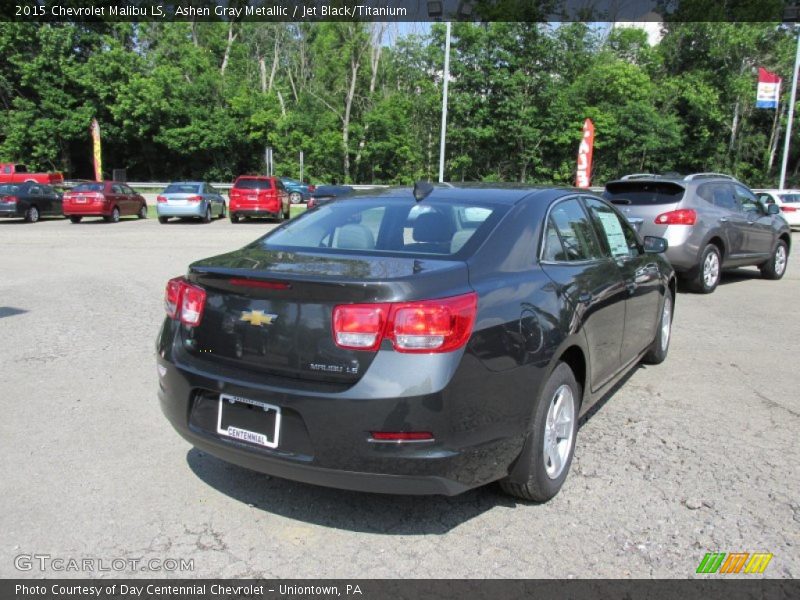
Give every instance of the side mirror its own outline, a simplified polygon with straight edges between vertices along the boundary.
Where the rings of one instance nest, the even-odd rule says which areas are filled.
[[[767,214],[770,215],[775,215],[780,214],[780,210],[779,206],[773,203],[767,205]]]
[[[644,249],[645,253],[656,254],[664,253],[668,248],[668,241],[664,238],[653,236],[644,236]]]

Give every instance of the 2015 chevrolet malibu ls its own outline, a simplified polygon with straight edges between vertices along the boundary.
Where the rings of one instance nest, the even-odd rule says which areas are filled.
[[[232,463],[284,478],[321,485],[384,493],[453,495],[498,479],[505,491],[527,500],[544,501],[556,495],[566,478],[574,452],[578,418],[640,360],[657,364],[665,359],[669,345],[675,294],[675,272],[660,255],[667,247],[663,238],[640,238],[614,206],[586,191],[565,189],[431,186],[427,184],[336,201],[305,213],[241,249],[191,264],[187,275],[168,281],[165,300],[167,315],[157,341],[161,409],[177,431],[193,445]]]

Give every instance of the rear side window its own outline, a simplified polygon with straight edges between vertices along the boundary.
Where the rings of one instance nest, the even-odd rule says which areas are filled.
[[[187,193],[192,194],[196,194],[201,192],[201,186],[196,184],[170,184],[164,191],[163,193],[168,194]]]
[[[754,194],[751,191],[744,187],[739,185],[733,185],[735,192],[737,201],[740,207],[743,212],[759,211],[758,201]]]
[[[238,189],[249,189],[253,190],[266,189],[272,189],[272,184],[271,180],[265,179],[255,179],[251,178],[249,179],[241,179],[237,180],[235,187]]]
[[[779,197],[782,202],[787,203],[800,203],[800,193],[794,193],[792,194],[780,194]]]
[[[503,204],[461,203],[457,200],[440,201],[429,199],[418,205],[413,198],[374,198],[327,204],[307,213],[265,236],[260,242],[268,249],[301,249],[317,253],[358,252],[404,256],[432,256],[442,258],[458,255],[461,259],[469,256],[489,234],[509,207]],[[479,208],[483,210],[471,216],[484,218],[467,220],[468,228],[461,219],[465,210]]]
[[[684,197],[685,189],[677,183],[665,181],[619,181],[607,183],[603,197],[615,204],[626,205],[654,205],[673,204],[678,202]]]
[[[731,211],[737,211],[738,207],[732,186],[727,183],[707,183],[698,187],[697,194],[702,199],[718,208]]]
[[[566,261],[577,261],[597,259],[602,257],[602,253],[595,235],[592,224],[583,208],[577,199],[571,199],[559,203],[551,209],[550,217],[559,235]]]
[[[19,184],[7,184],[3,185],[0,185],[0,194],[14,194],[19,188]]]

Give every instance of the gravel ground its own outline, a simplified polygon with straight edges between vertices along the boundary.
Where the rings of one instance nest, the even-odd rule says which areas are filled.
[[[452,498],[389,497],[326,489],[270,478],[235,467],[192,449],[170,428],[157,406],[154,340],[161,321],[163,284],[196,259],[239,247],[270,227],[264,224],[160,224],[127,219],[116,225],[46,220],[34,225],[0,221],[0,344],[4,381],[0,398],[0,471],[7,493],[0,495],[1,577],[81,576],[77,572],[17,571],[14,558],[21,554],[50,554],[53,558],[194,559],[193,573],[104,572],[99,575],[238,577],[679,577],[692,576],[705,552],[773,552],[765,577],[800,577],[800,452],[796,443],[800,404],[796,382],[800,273],[795,256],[783,281],[772,283],[745,269],[729,274],[713,296],[678,294],[671,354],[663,366],[638,368],[581,426],[573,469],[560,495],[546,505],[517,503],[490,486]]]

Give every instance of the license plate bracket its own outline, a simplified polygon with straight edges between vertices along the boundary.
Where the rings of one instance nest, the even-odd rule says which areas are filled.
[[[281,421],[281,411],[280,407],[259,401],[226,394],[221,394],[219,398],[217,426],[217,433],[230,438],[251,443],[258,446],[274,449],[278,447]]]

